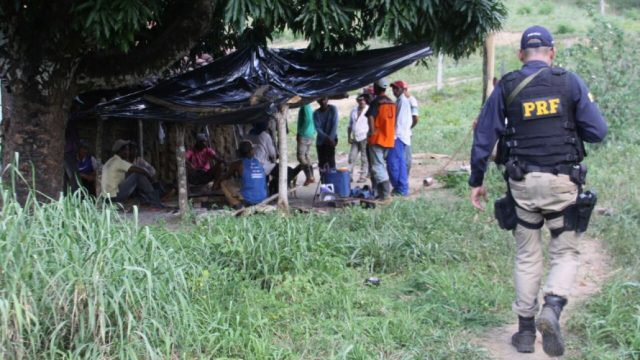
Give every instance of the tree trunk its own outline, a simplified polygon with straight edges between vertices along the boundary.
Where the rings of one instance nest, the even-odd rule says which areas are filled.
[[[67,92],[58,88],[57,90],[50,89],[46,97],[31,91],[4,93],[3,101],[6,106],[4,114],[3,125],[5,139],[2,156],[3,164],[12,164],[15,160],[14,154],[18,154],[19,161],[18,168],[22,176],[17,178],[15,192],[19,201],[24,204],[30,190],[35,186],[38,193],[38,200],[46,200],[47,196],[56,199],[62,189],[66,118],[73,98]],[[11,172],[7,171],[3,177],[3,181],[10,186]]]
[[[176,158],[177,161],[178,187],[179,207],[180,215],[185,216],[188,211],[188,190],[186,168],[185,148],[184,141],[185,129],[182,124],[176,124],[175,128],[177,141]]]
[[[605,15],[605,11],[606,5],[605,0],[600,0],[600,12],[603,17]]]
[[[2,160],[2,149],[4,149],[4,144],[5,124],[9,122],[3,122],[3,119],[8,118],[8,93],[7,95],[5,85],[0,79],[0,172],[1,174],[1,169],[4,165]]]

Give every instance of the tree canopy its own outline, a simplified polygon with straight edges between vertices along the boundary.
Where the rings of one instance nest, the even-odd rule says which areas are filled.
[[[376,37],[399,43],[427,40],[435,51],[442,51],[456,58],[468,55],[480,45],[486,32],[499,29],[507,11],[499,0],[426,0],[404,1],[374,0],[365,1],[345,0],[157,0],[79,0],[37,1],[0,0],[0,70],[6,72],[10,66],[9,60],[17,51],[32,59],[43,59],[54,53],[62,54],[70,61],[76,62],[80,83],[86,82],[89,87],[118,85],[135,79],[119,77],[116,84],[105,80],[105,69],[112,76],[128,73],[143,75],[149,72],[138,70],[140,66],[157,71],[189,50],[193,53],[205,51],[216,54],[251,43],[264,44],[276,33],[287,29],[309,40],[309,49],[318,53],[323,50],[338,51],[350,51],[364,46],[366,40]]]

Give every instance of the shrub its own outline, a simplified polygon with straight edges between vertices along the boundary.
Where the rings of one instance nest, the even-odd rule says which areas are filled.
[[[538,9],[538,14],[541,15],[550,15],[554,10],[554,5],[547,3],[542,3]]]
[[[559,59],[560,65],[565,61],[576,70],[587,83],[591,92],[607,119],[610,126],[610,139],[622,137],[628,139],[633,139],[638,137],[637,131],[628,131],[636,125],[640,115],[640,109],[637,105],[637,95],[640,91],[640,70],[636,63],[639,55],[638,47],[639,43],[636,39],[627,39],[623,30],[611,23],[607,22],[601,18],[594,17],[595,26],[588,31],[588,40],[572,47],[563,56],[565,60]]]
[[[527,15],[531,14],[532,11],[530,7],[526,6],[522,6],[524,7],[520,7],[517,11],[517,14],[520,15]]]
[[[555,33],[559,35],[562,34],[567,34],[575,32],[575,29],[570,25],[560,24],[555,32]]]

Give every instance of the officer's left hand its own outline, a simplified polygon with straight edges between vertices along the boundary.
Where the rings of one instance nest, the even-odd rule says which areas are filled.
[[[483,202],[481,201],[483,198],[486,203],[487,199],[487,194],[486,190],[483,185],[478,187],[473,187],[471,190],[471,201],[474,207],[481,211],[485,211],[485,206]]]

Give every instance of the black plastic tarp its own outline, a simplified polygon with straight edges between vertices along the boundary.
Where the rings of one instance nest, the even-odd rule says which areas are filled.
[[[427,44],[410,44],[388,48],[360,51],[350,55],[335,55],[316,58],[301,50],[250,48],[239,50],[202,67],[164,81],[150,88],[123,96],[96,106],[96,113],[106,118],[131,118],[161,121],[190,122],[204,122],[218,124],[231,124],[250,123],[265,120],[282,104],[296,97],[309,101],[322,96],[333,96],[361,88],[433,53]]]

